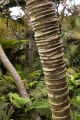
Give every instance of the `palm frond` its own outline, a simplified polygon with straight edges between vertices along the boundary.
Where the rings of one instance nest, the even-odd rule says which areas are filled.
[[[77,68],[73,67],[70,67],[66,69],[66,71],[67,77],[69,75],[73,75],[77,73],[79,70]]]

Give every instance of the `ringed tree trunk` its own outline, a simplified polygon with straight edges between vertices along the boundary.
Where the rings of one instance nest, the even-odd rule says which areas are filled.
[[[65,66],[66,66],[64,59],[63,44],[61,39],[60,38],[60,32],[59,32],[57,16],[56,16],[54,8],[53,3],[47,0],[26,0],[28,12],[34,33],[35,33],[35,39],[38,47],[38,51],[41,59],[42,64],[45,77],[48,90],[48,94],[51,106],[53,120],[71,120],[70,106],[68,94],[68,87],[66,79],[66,70]]]
[[[0,46],[0,59],[3,64],[8,71],[9,71],[12,76],[17,87],[21,96],[22,97],[27,99],[28,97],[29,99],[29,95],[27,91],[21,78],[14,67],[13,66],[10,62],[6,55],[5,54],[1,45]],[[32,110],[31,112],[30,110],[31,118],[34,120],[41,120],[41,119],[37,111],[36,110]],[[28,105],[31,105],[32,104],[30,101]]]

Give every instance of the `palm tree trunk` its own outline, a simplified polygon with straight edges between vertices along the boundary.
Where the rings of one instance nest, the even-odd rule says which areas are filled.
[[[25,98],[29,98],[28,92],[27,92],[25,87],[21,78],[13,66],[10,62],[5,54],[1,45],[0,46],[0,59],[4,65],[7,70],[9,71],[12,76],[17,87],[21,96],[21,97]],[[41,120],[41,119],[38,113],[36,113],[38,112],[34,110],[32,111],[31,112],[31,116],[33,119],[34,120]],[[29,106],[30,105],[33,103],[29,102]]]
[[[66,79],[66,70],[65,66],[66,66],[64,59],[63,44],[61,39],[60,38],[60,34],[58,26],[58,22],[53,5],[53,3],[48,1],[49,0],[26,0],[28,11],[28,13],[30,17],[30,19],[34,33],[35,33],[35,38],[38,48],[38,49],[42,64],[45,77],[48,90],[48,94],[51,106],[53,120],[71,120],[70,106],[68,94],[68,87]]]

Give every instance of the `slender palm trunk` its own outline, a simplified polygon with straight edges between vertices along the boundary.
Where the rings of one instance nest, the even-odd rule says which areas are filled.
[[[0,44],[0,59],[4,65],[5,67],[11,74],[14,79],[14,81],[16,85],[18,88],[20,95],[24,98],[28,98],[29,97],[28,93],[27,93],[22,80],[21,78],[13,66],[8,59],[3,50]]]
[[[68,87],[66,79],[66,70],[65,66],[66,66],[64,59],[63,44],[61,39],[60,38],[60,34],[58,26],[58,22],[53,5],[53,3],[48,1],[49,0],[26,0],[28,11],[29,17],[30,15],[30,20],[32,25],[33,31],[34,29],[36,44],[37,42],[38,49],[42,64],[45,77],[48,90],[48,94],[51,106],[53,120],[71,120],[70,106],[69,102],[68,91]]]
[[[21,78],[13,66],[10,62],[6,55],[5,54],[1,45],[0,46],[0,59],[4,65],[7,70],[9,71],[12,76],[17,87],[21,96],[21,97],[25,98],[29,98],[28,92],[27,92],[25,87]],[[31,116],[33,119],[34,120],[41,120],[41,119],[38,113],[36,113],[38,112],[34,110],[32,111],[31,112]],[[29,105],[33,104],[31,102],[30,101]]]

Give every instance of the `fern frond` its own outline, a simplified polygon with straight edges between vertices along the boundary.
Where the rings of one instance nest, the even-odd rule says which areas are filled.
[[[78,45],[71,44],[70,46],[69,44],[69,52],[71,56],[72,57],[73,57],[77,54],[75,53],[78,53]]]
[[[28,109],[27,108],[25,109],[26,111],[28,110],[31,109],[29,110],[36,108],[34,109],[38,109],[37,110],[41,116],[45,116],[50,118],[51,114],[50,106],[49,101],[48,99],[39,99],[41,100],[36,100],[32,103],[31,107],[30,105]]]
[[[13,76],[7,75],[3,75],[1,76],[0,77],[0,87],[1,85],[0,90],[1,92],[6,94],[7,93],[11,90],[15,90],[16,88],[15,83],[14,85],[14,81],[12,77]]]
[[[41,63],[40,58],[36,58],[33,63],[33,66],[36,70],[40,70],[38,69],[42,70],[42,66]]]
[[[41,70],[37,70],[33,72],[28,74],[28,79],[31,81],[39,79],[41,74]]]
[[[26,98],[28,99],[20,97],[17,93],[9,93],[8,95],[11,102],[12,103],[18,108],[22,108],[22,106],[23,106],[30,102],[30,99]]]
[[[6,40],[0,39],[0,43],[3,47],[4,48],[12,48],[20,46],[19,45],[28,43],[28,40],[18,40],[14,39],[10,40]]]
[[[30,95],[36,99],[39,99],[45,97],[47,97],[47,87],[46,87],[44,79],[41,79],[38,83],[36,88],[33,90],[32,90],[30,94],[32,94]]]

